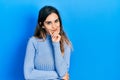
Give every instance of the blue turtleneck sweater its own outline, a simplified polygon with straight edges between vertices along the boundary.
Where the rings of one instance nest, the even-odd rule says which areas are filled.
[[[43,39],[37,39],[39,38],[32,37],[29,39],[26,51],[26,54],[24,64],[24,73],[25,79],[30,80],[50,80],[48,79],[53,80],[62,79],[63,76],[68,72],[69,68],[70,58],[70,54],[71,50],[69,46],[65,43],[64,46],[64,55],[61,54],[60,45],[60,43],[58,42],[52,42],[51,37],[50,35],[47,35],[45,41],[41,40]]]

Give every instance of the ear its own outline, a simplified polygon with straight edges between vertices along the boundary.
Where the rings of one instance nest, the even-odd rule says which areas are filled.
[[[43,25],[42,28],[45,28]]]
[[[41,25],[41,22],[38,23]],[[42,28],[45,28],[43,25]]]
[[[41,25],[41,22],[38,23]]]
[[[41,22],[38,23],[41,25]],[[44,26],[41,27],[44,28]]]

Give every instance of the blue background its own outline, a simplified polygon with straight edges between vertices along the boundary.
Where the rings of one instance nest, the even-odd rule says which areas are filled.
[[[56,7],[59,11],[61,15],[64,27],[64,29],[67,34],[72,42],[74,49],[71,56],[70,75],[71,80],[120,80],[120,1],[118,0],[48,0],[16,0],[0,0],[0,80],[24,80],[23,71],[23,65],[26,47],[28,39],[33,35],[37,21],[37,18],[39,9],[45,5],[51,5]]]

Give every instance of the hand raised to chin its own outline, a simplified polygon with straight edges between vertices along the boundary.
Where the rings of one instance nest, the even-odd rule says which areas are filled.
[[[55,42],[59,42],[61,38],[60,34],[56,31],[52,32],[50,32],[51,38],[52,36],[52,41]]]

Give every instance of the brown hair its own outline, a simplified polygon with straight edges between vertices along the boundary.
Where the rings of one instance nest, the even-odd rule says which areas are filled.
[[[41,39],[45,40],[47,32],[46,31],[43,27],[42,29],[43,24],[49,14],[50,15],[52,13],[54,13],[58,15],[60,23],[60,34],[61,38],[60,43],[60,48],[63,55],[64,53],[64,42],[71,47],[71,44],[64,31],[63,30],[62,23],[59,13],[57,9],[51,6],[45,6],[42,8],[41,9],[39,12],[38,19],[38,24],[35,31],[34,36],[39,38],[43,38]]]

